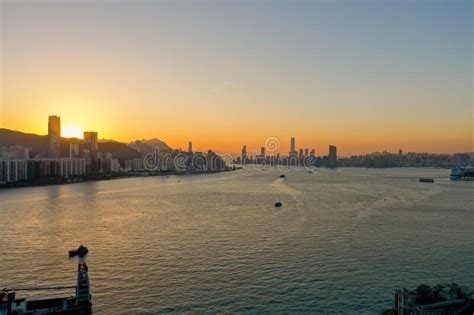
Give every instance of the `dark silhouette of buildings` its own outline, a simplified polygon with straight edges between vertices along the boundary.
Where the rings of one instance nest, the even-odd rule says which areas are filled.
[[[58,116],[52,115],[54,116],[49,116],[48,123],[48,138],[49,142],[48,157],[53,158],[59,158],[60,154],[60,146],[61,132],[61,128],[60,117]]]
[[[329,167],[336,167],[337,165],[337,147],[333,145],[330,145],[329,148],[329,152],[328,156],[327,165]]]

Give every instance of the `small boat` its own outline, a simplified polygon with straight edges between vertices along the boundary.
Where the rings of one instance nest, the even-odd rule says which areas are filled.
[[[88,248],[85,246],[81,245],[77,250],[72,250],[68,251],[69,255],[69,257],[73,257],[79,255],[80,257],[84,257],[88,252]]]
[[[419,178],[419,182],[432,183],[434,183],[434,179],[432,178]]]
[[[280,202],[276,202],[274,206],[277,207],[281,207],[282,205],[282,203]]]
[[[283,174],[278,177],[282,178],[285,178],[286,176],[287,175]]]

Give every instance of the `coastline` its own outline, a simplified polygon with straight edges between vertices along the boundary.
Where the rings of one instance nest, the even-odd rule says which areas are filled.
[[[113,180],[117,180],[129,178],[149,177],[162,176],[182,176],[191,175],[212,174],[226,172],[231,172],[238,169],[229,169],[227,170],[218,171],[192,172],[176,172],[178,171],[160,172],[155,173],[149,172],[145,172],[141,173],[137,172],[133,173],[118,173],[94,176],[82,177],[66,179],[67,178],[56,178],[41,180],[36,180],[33,182],[16,182],[8,184],[0,184],[0,190],[14,189],[32,187],[50,186],[75,184],[87,182],[102,181]]]

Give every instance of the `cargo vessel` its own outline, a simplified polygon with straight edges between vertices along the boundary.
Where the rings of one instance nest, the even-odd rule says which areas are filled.
[[[81,250],[78,254],[78,264],[76,285],[69,287],[41,287],[4,289],[0,295],[0,315],[61,315],[92,314],[92,296],[90,290],[90,284],[88,271],[88,267],[86,261],[86,254]],[[31,300],[24,298],[16,298],[16,293],[22,291],[62,290],[75,287],[75,295],[70,297]]]

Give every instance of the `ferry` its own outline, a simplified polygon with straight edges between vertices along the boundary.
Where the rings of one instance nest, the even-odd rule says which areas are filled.
[[[468,166],[469,167],[464,167],[456,166],[451,169],[450,179],[453,180],[474,180],[474,167]]]
[[[0,295],[0,315],[79,315],[92,314],[92,296],[90,290],[90,284],[88,272],[88,268],[84,252],[80,251],[78,259],[78,265],[76,285],[71,287],[41,287],[4,289]],[[75,288],[75,295],[67,297],[34,300],[30,300],[23,298],[16,298],[16,292],[21,291],[63,290],[70,288]]]

